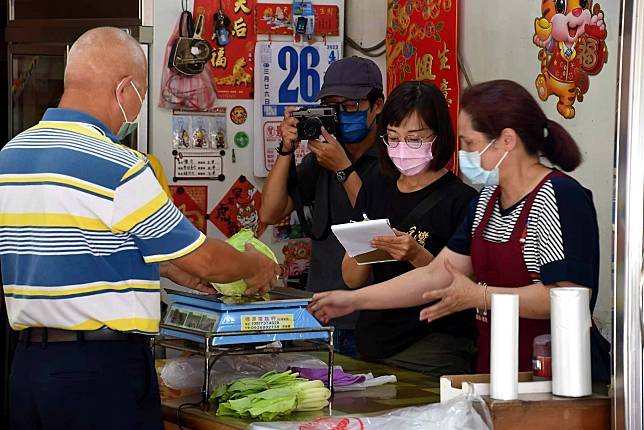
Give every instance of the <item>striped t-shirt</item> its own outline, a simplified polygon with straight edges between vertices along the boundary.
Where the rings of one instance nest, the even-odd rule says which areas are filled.
[[[523,256],[525,264],[535,283],[553,284],[566,281],[593,289],[593,306],[597,296],[599,261],[599,245],[597,219],[590,191],[582,187],[569,176],[553,177],[545,182],[535,197],[525,228],[525,241],[523,245]],[[447,247],[452,251],[465,255],[470,255],[471,238],[479,225],[496,187],[492,186],[483,189],[478,198],[473,201],[464,222],[449,241]],[[526,198],[509,208],[501,209],[500,198],[494,204],[493,213],[482,235],[485,240],[498,243],[508,242],[525,204]]]
[[[106,326],[114,330],[156,333],[159,327],[160,305],[159,263],[180,257],[196,249],[206,240],[176,208],[164,193],[144,155],[116,143],[118,139],[98,120],[82,112],[64,109],[49,109],[39,124],[15,137],[0,152],[0,257],[5,301],[11,326],[18,330],[30,327],[44,327],[91,331]]]

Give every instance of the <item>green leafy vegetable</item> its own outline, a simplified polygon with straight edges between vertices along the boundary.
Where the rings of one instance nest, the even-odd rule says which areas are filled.
[[[226,240],[226,242],[240,252],[244,252],[246,243],[251,243],[257,250],[273,260],[277,263],[277,259],[273,251],[265,244],[255,237],[253,231],[249,229],[243,229]],[[220,284],[218,283],[213,283],[214,288],[221,294],[225,296],[242,296],[247,288],[247,284],[243,279],[229,283]]]
[[[230,383],[217,387],[210,400],[218,403],[216,415],[243,418],[257,419],[263,421],[269,421],[277,419],[296,411],[319,411],[328,405],[328,400],[331,394],[320,380],[310,381],[298,377],[299,375],[290,371],[280,373],[270,372],[259,378],[242,378]]]

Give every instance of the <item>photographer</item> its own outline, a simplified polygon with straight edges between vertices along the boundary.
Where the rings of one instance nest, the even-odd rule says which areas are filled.
[[[298,137],[298,119],[292,116],[298,108],[287,108],[281,126],[282,142],[277,150],[280,155],[269,175],[263,188],[260,218],[265,224],[276,224],[296,209],[301,215],[303,206],[313,206],[310,232],[313,239],[311,260],[307,291],[317,292],[348,288],[342,278],[341,267],[344,250],[330,230],[330,225],[348,222],[351,218],[356,199],[362,185],[362,180],[378,172],[378,155],[374,144],[377,138],[377,118],[383,107],[384,99],[381,72],[374,62],[365,58],[351,57],[333,63],[327,70],[318,98],[322,105],[333,106],[337,112],[338,124],[335,135],[330,134],[324,127],[321,131],[323,140],[308,140],[308,146],[311,151],[295,170],[294,166],[293,153],[300,141]],[[329,322],[336,327],[335,343],[337,352],[356,357],[354,331],[357,315],[353,314]],[[321,122],[329,124],[325,117]]]

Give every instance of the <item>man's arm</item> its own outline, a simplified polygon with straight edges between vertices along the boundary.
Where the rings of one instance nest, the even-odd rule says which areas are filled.
[[[185,272],[210,282],[225,283],[236,281],[241,279],[245,280],[249,287],[245,294],[250,295],[270,290],[274,286],[280,271],[280,266],[259,252],[252,245],[247,244],[245,252],[240,252],[223,241],[215,239],[207,239],[201,246],[191,253],[172,261],[173,265]]]
[[[288,155],[280,155],[270,172],[266,180],[262,190],[262,203],[259,212],[260,220],[264,223],[270,225],[275,224],[290,214],[294,209],[294,204],[292,199],[288,193],[288,181],[290,165],[294,154]],[[294,107],[287,107],[285,110],[285,115],[280,127],[282,138],[282,149],[287,152],[294,151],[298,144],[297,133],[297,119],[292,117],[292,113],[298,109]]]
[[[320,165],[334,174],[339,171],[347,169],[352,163],[344,148],[334,136],[329,133],[326,129],[322,128],[321,132],[326,142],[315,140],[309,141],[308,146]],[[343,184],[343,187],[348,197],[352,207],[355,207],[357,199],[363,183],[358,173],[354,169]]]
[[[294,209],[294,204],[292,199],[288,193],[288,179],[291,160],[294,155],[279,156],[268,176],[263,187],[261,197],[262,203],[259,212],[260,220],[265,224],[271,225],[277,223],[289,215]]]
[[[212,285],[208,282],[196,276],[190,274],[180,269],[171,262],[165,262],[160,264],[160,276],[168,279],[179,285],[192,289],[206,293],[214,293],[215,291]]]

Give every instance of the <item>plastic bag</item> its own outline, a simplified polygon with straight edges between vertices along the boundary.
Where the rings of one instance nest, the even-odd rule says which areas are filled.
[[[216,106],[216,93],[210,72],[207,65],[202,73],[193,76],[183,75],[176,72],[169,68],[168,64],[175,40],[179,37],[180,31],[181,19],[180,19],[168,41],[164,58],[160,92],[159,107],[167,109],[173,109],[191,111],[208,111],[213,110]]]
[[[397,410],[384,415],[373,417],[325,417],[304,423],[286,422],[264,423],[255,423],[250,426],[250,430],[329,430],[352,429],[377,430],[403,429],[408,430],[448,430],[452,429],[465,430],[492,430],[492,420],[487,406],[480,396],[474,393],[467,393],[459,396],[443,404],[438,403],[419,407],[411,407]]]
[[[203,377],[204,361],[203,357],[197,356],[183,357],[165,360],[165,364],[161,369],[159,373],[160,378],[165,385],[171,389],[182,390],[193,388],[201,388],[203,381]]]
[[[160,359],[155,360],[155,364],[159,385],[160,396],[163,401],[168,401],[194,395],[200,392],[203,384],[203,359],[198,360],[201,357],[180,357],[182,358]]]
[[[258,377],[270,371],[274,371],[279,373],[288,370],[291,366],[300,365],[304,363],[312,366],[323,367],[327,367],[324,362],[309,355],[293,353],[282,353],[278,354],[254,355],[229,356],[225,356],[216,361],[212,368],[211,375],[211,391],[222,385],[243,377]]]

